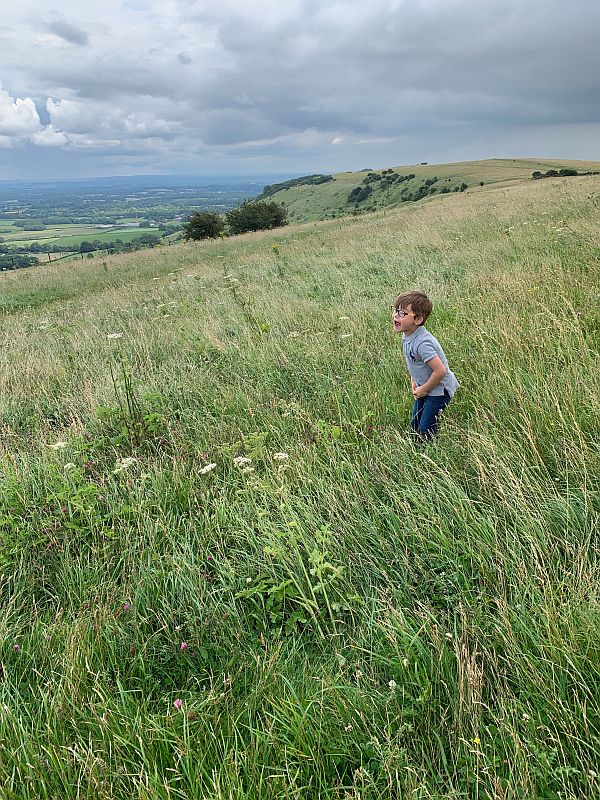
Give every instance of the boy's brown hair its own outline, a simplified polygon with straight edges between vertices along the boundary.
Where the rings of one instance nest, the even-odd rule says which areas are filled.
[[[409,304],[412,311],[415,315],[423,318],[423,322],[420,324],[424,324],[431,313],[433,306],[426,294],[418,291],[401,293],[395,300],[394,305],[397,309],[402,308],[406,309]]]

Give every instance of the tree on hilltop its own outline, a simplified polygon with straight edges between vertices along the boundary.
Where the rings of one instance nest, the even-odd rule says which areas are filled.
[[[234,235],[254,231],[271,229],[287,225],[288,221],[288,211],[274,201],[262,201],[252,200],[245,202],[239,207],[230,210],[225,214],[230,233]]]
[[[219,214],[214,212],[196,212],[190,216],[187,222],[183,224],[181,229],[186,240],[200,240],[214,238],[218,237],[224,230],[225,224],[223,217]]]

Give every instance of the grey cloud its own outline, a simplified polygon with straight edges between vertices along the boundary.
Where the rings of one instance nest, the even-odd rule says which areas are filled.
[[[153,152],[172,159],[177,152],[227,158],[273,158],[279,165],[287,156],[291,165],[304,158],[307,166],[322,157],[322,168],[354,167],[353,158],[375,163],[367,148],[402,164],[401,150],[467,155],[468,146],[481,148],[473,157],[485,156],[484,142],[497,149],[502,140],[512,147],[540,139],[552,128],[555,143],[563,132],[565,156],[576,155],[566,132],[569,125],[586,149],[591,139],[583,129],[600,121],[600,50],[595,41],[600,25],[600,5],[590,0],[527,0],[494,0],[493,4],[472,0],[369,0],[297,0],[290,4],[273,4],[269,13],[239,0],[220,0],[219,5],[187,0],[172,6],[152,0],[148,5],[126,4],[121,28],[114,27],[110,36],[89,38],[81,26],[64,19],[54,20],[52,31],[70,43],[89,46],[77,53],[77,62],[65,58],[65,48],[32,49],[26,66],[17,64],[18,50],[11,48],[8,69],[13,96],[32,96],[41,107],[47,97],[75,100],[92,110],[64,120],[64,131],[93,140],[121,140],[121,152]],[[142,26],[132,38],[132,8]],[[331,151],[330,142],[339,136],[343,141]],[[164,30],[153,12],[163,12]]]
[[[57,19],[52,21],[48,25],[48,30],[69,43],[81,46],[86,46],[89,42],[89,35],[82,29],[76,25],[64,19]]]

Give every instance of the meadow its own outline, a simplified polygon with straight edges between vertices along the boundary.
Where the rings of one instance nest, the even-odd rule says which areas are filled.
[[[0,274],[0,565],[1,583],[0,784],[6,800],[66,798],[386,800],[390,798],[583,800],[597,797],[600,774],[600,622],[598,585],[600,325],[599,251],[600,177],[588,176],[446,195],[388,210],[238,237]],[[391,332],[390,306],[400,289],[424,289],[435,303],[428,327],[440,340],[462,387],[447,410],[437,441],[418,447],[407,433],[411,396],[399,339]]]

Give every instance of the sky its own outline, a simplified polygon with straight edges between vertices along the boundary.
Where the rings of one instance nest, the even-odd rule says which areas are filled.
[[[66,178],[140,174],[215,175],[304,174],[497,157],[547,157],[600,160],[600,3],[596,0],[257,0],[41,0],[3,0],[0,34],[0,179]]]

